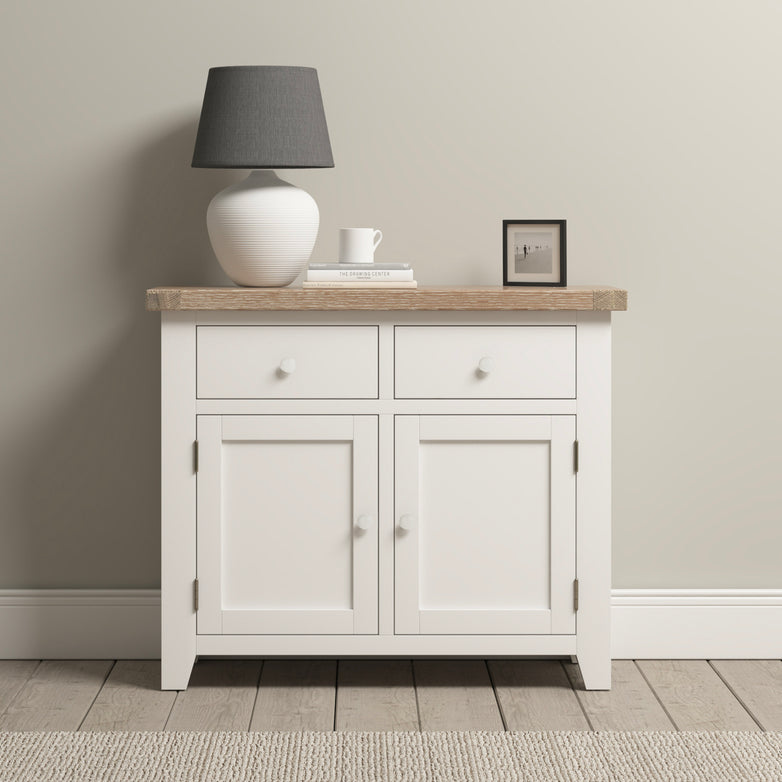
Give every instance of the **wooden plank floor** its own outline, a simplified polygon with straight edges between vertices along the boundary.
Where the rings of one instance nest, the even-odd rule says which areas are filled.
[[[703,730],[782,731],[782,660],[699,660],[613,661],[613,689],[609,692],[584,691],[577,664],[554,660],[400,660],[204,660],[197,662],[187,691],[161,693],[159,661],[0,661],[0,731],[155,730],[364,730],[383,731],[444,730]]]

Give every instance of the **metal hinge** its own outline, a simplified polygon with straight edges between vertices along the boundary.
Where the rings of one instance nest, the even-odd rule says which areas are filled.
[[[574,472],[578,474],[579,468],[579,443],[576,439],[574,442],[573,454],[574,466]]]
[[[577,612],[579,608],[579,582],[576,578],[573,583],[573,596],[574,612]]]
[[[194,450],[194,463],[193,461],[194,467],[194,472],[197,473],[199,469],[199,444],[197,440],[193,442]]]
[[[194,612],[199,610],[199,582],[196,578],[193,583]]]

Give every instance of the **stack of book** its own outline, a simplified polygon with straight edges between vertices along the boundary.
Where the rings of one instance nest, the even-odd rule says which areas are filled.
[[[401,289],[417,288],[417,283],[413,276],[413,271],[409,263],[310,263],[307,270],[307,275],[303,284],[303,288],[356,288]]]

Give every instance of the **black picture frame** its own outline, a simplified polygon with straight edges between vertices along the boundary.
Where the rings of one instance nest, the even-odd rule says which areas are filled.
[[[566,267],[566,220],[528,220],[503,220],[503,286],[565,287],[567,283]],[[529,234],[532,248],[528,256],[527,245],[524,242],[524,258],[521,257],[520,242],[525,233]],[[545,244],[545,234],[551,234],[551,241],[548,248],[544,247],[537,249],[538,244]],[[530,271],[518,270],[528,259],[531,265]],[[512,230],[515,238],[509,241]],[[550,265],[550,271],[544,268]],[[547,249],[551,251],[545,255]]]

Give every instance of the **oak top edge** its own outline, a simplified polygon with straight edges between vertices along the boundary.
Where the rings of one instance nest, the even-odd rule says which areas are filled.
[[[250,311],[315,310],[325,311],[348,310],[451,310],[455,311],[468,310],[490,311],[495,310],[627,311],[627,291],[613,286],[523,287],[481,286],[423,286],[416,289],[383,290],[375,289],[304,289],[300,287],[262,288],[176,286],[151,288],[146,291],[146,309],[150,311],[201,311],[242,310]]]

